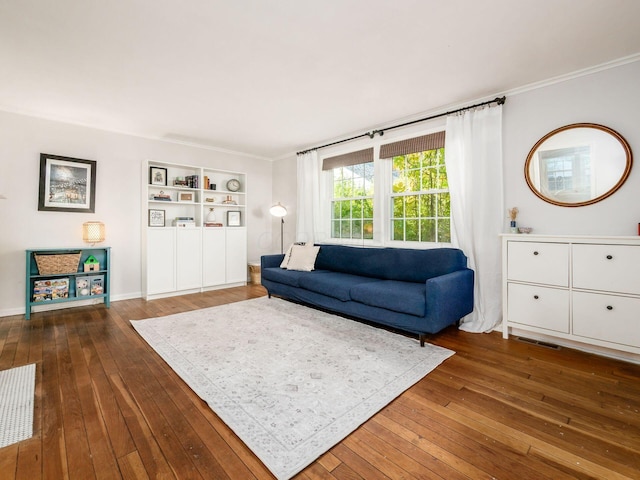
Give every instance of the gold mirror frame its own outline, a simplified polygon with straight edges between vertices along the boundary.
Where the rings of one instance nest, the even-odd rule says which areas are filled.
[[[630,147],[626,140],[616,131],[608,127],[591,123],[578,123],[564,126],[550,132],[540,139],[532,148],[527,157],[524,168],[525,177],[527,184],[533,193],[544,201],[558,206],[571,207],[575,207],[589,205],[599,202],[616,192],[625,182],[631,170],[633,161]],[[621,150],[618,154],[626,156],[626,163],[623,171],[614,185],[603,193],[588,199],[574,202],[565,202],[544,194],[536,185],[532,178],[532,169],[535,169],[534,158],[538,163],[537,167],[540,171],[540,166],[538,156],[540,147],[553,137],[569,130],[578,128],[587,129],[592,129],[609,134],[620,143]],[[575,145],[568,148],[575,150],[585,147]]]

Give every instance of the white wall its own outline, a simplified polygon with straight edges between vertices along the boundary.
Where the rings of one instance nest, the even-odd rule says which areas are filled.
[[[534,233],[555,234],[636,235],[640,216],[640,132],[638,117],[640,110],[640,61],[568,80],[509,95],[503,109],[503,140],[505,195],[505,232],[509,229],[506,208],[516,206],[520,209],[518,225],[534,227]],[[603,124],[617,131],[624,137],[638,157],[626,183],[612,196],[594,205],[573,208],[555,206],[542,201],[529,190],[524,177],[524,165],[530,149],[545,134],[563,125],[583,122]],[[444,126],[444,120],[434,120],[404,129],[395,130],[373,140],[363,139],[322,150],[322,154],[338,154],[387,142],[412,132],[432,128],[438,122]],[[285,198],[289,202],[295,202],[294,192],[290,188],[296,181],[295,160],[285,159],[274,163],[274,172],[278,171],[278,184],[274,178],[274,199]],[[289,224],[290,231],[295,231],[294,226]]]
[[[88,220],[104,221],[108,238],[104,244],[112,247],[112,300],[140,297],[141,283],[141,225],[146,222],[141,213],[141,163],[147,159],[246,172],[249,189],[247,200],[248,258],[253,261],[266,253],[275,253],[272,243],[272,217],[267,213],[272,201],[272,162],[234,154],[130,136],[4,112],[0,112],[0,193],[8,198],[0,201],[0,316],[24,313],[25,289],[25,248],[71,248],[82,247],[81,230],[82,223]],[[96,209],[94,214],[38,211],[39,153],[45,153],[97,161]]]
[[[638,115],[640,108],[640,62],[635,62],[522,93],[509,96],[504,107],[503,128],[505,199],[506,207],[517,206],[520,212],[518,219],[519,226],[532,226],[535,234],[560,234],[637,235],[640,218],[640,134]],[[542,201],[529,190],[524,177],[524,163],[531,147],[545,134],[564,125],[583,122],[602,124],[619,132],[627,141],[638,158],[625,184],[615,194],[596,204],[582,207],[558,207]],[[505,229],[507,220],[505,211]]]

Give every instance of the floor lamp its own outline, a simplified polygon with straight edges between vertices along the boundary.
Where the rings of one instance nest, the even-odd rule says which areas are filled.
[[[281,220],[280,226],[281,234],[281,253],[284,253],[283,244],[283,236],[284,218],[287,214],[287,209],[279,202],[272,206],[269,211],[272,216],[279,217]]]

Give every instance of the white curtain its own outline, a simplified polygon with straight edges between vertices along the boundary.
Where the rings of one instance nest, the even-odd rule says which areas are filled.
[[[296,242],[318,243],[325,240],[323,207],[321,202],[322,174],[321,166],[318,156],[317,151],[311,151],[297,156],[297,207],[296,230]]]
[[[463,319],[460,329],[471,332],[490,332],[501,320],[502,309],[501,288],[501,245],[498,235],[502,232],[505,214],[503,194],[502,135],[502,105],[449,116],[446,125],[445,158],[451,198],[451,224],[452,244],[467,254],[469,267],[475,271],[474,299],[474,312]]]

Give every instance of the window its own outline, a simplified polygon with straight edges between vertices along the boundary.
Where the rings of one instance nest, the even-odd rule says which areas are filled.
[[[435,242],[450,243],[450,201],[444,157],[444,148],[430,150],[393,157],[392,166],[391,219],[391,240],[397,241]]]
[[[331,238],[339,241],[366,240],[379,244],[395,244],[399,242],[450,243],[450,201],[444,156],[444,132],[437,133],[381,145],[378,156],[374,159],[374,148],[323,159],[323,166],[331,186],[330,205]],[[375,185],[381,186],[376,190]]]
[[[331,204],[332,217],[331,238],[362,239],[373,239],[373,205],[374,183],[374,162],[368,162],[347,166],[338,167],[333,169],[333,198]]]

